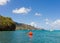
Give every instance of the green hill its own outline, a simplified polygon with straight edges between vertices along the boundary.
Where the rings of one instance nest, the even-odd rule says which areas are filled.
[[[12,19],[8,17],[4,17],[0,15],[0,31],[6,31],[15,30],[16,26]]]

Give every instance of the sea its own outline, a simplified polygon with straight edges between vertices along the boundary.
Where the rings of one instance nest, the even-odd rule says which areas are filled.
[[[46,30],[17,30],[15,31],[0,31],[0,43],[60,43],[60,30],[50,31]],[[30,38],[28,34],[30,31],[32,31],[33,34],[31,38]]]

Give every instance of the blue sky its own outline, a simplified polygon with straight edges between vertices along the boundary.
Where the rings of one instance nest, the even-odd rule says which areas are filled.
[[[60,27],[60,0],[0,0],[0,14],[3,16],[11,17],[15,22],[23,23],[33,25],[31,26],[41,27],[45,29],[52,29],[50,28],[56,29],[60,29],[59,25]]]

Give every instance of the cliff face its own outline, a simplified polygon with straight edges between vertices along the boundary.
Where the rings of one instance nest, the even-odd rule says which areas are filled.
[[[33,30],[38,28],[33,27],[33,26],[21,23],[16,23],[16,30]]]
[[[8,17],[4,17],[0,15],[0,31],[8,31],[15,30],[16,26],[12,19]]]

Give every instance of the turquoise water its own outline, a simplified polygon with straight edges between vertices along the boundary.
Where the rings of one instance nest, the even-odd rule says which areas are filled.
[[[33,34],[32,38],[29,37],[28,34],[29,31],[27,30],[20,30],[18,31],[4,31],[0,32],[0,43],[60,43],[60,31],[51,31],[53,32],[48,31],[36,30],[32,30]]]

